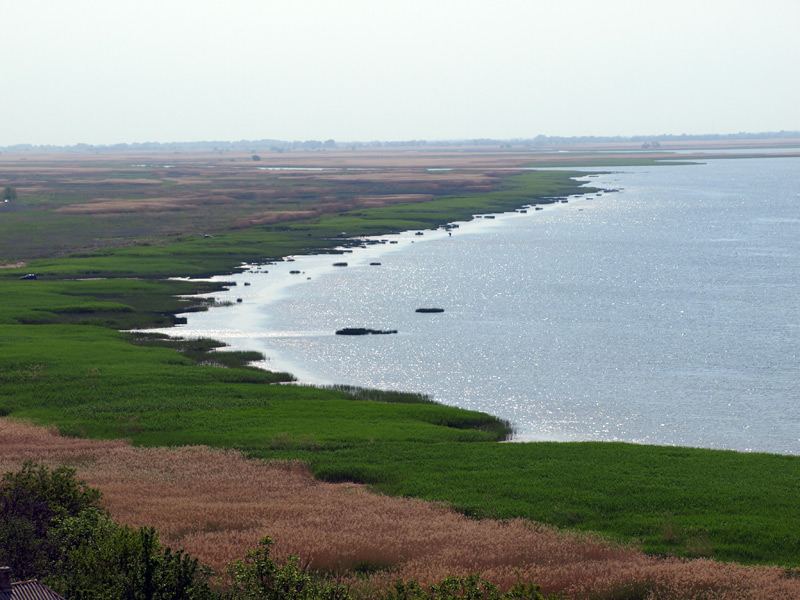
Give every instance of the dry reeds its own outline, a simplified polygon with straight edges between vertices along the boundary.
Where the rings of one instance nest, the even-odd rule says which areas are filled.
[[[71,204],[55,209],[56,212],[79,214],[96,214],[100,215],[112,213],[151,211],[174,211],[186,209],[185,202],[172,198],[143,198],[134,200],[124,199],[99,199],[92,202],[79,204]]]
[[[76,467],[79,477],[103,491],[105,503],[114,518],[129,525],[155,525],[165,543],[183,548],[219,571],[268,534],[275,540],[275,555],[298,554],[314,568],[336,572],[347,579],[353,565],[373,573],[368,584],[382,587],[398,577],[432,584],[446,576],[479,573],[505,590],[519,579],[541,584],[545,592],[561,591],[571,598],[604,598],[619,597],[658,598],[779,599],[800,598],[800,579],[789,577],[778,567],[748,567],[705,560],[656,559],[631,548],[615,546],[596,538],[565,533],[522,520],[502,521],[469,519],[439,504],[375,495],[359,485],[321,483],[314,480],[302,465],[295,463],[266,463],[245,459],[236,452],[197,447],[170,449],[132,447],[122,441],[90,441],[60,437],[56,432],[7,419],[0,419],[0,467],[3,472],[17,468],[26,460]]]

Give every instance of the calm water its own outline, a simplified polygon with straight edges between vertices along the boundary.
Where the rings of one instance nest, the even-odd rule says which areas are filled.
[[[227,341],[235,348],[259,349],[269,357],[264,367],[294,372],[303,382],[341,383],[424,392],[447,404],[489,412],[513,421],[519,440],[608,440],[800,454],[800,158],[720,160],[694,166],[622,168],[590,179],[592,184],[621,191],[519,214],[514,213],[464,224],[450,237],[443,232],[385,237],[399,243],[368,247],[343,256],[302,257],[236,276],[240,284],[218,299],[242,298],[242,304],[191,315],[180,335],[206,335]],[[333,335],[336,329],[350,326],[400,330],[398,335],[353,337]],[[442,307],[444,314],[417,314],[417,307]],[[349,263],[345,269],[330,266],[341,259]]]

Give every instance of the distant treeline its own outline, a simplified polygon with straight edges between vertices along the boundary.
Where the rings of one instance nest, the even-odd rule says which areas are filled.
[[[508,148],[517,147],[546,147],[598,143],[629,143],[652,144],[658,142],[723,141],[767,139],[800,139],[800,131],[750,132],[722,134],[670,134],[627,136],[575,136],[571,137],[539,135],[533,138],[496,139],[488,138],[478,138],[451,140],[354,141],[339,142],[330,138],[324,141],[318,140],[290,141],[269,139],[230,141],[214,141],[122,143],[107,145],[94,145],[82,143],[68,146],[22,144],[0,147],[1,151],[58,151],[77,152],[118,151],[122,152],[139,151],[208,151],[221,153],[234,152],[283,152],[300,150],[315,151],[340,148],[355,149],[407,147],[491,146]]]

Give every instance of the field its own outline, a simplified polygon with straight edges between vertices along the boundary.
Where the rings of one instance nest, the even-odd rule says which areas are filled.
[[[151,451],[164,459],[163,498],[154,482],[153,504],[136,514],[123,506],[132,489],[154,474],[132,475],[155,459],[117,442],[104,442],[129,454],[127,487],[109,480],[99,483],[122,520],[157,525],[174,543],[184,545],[215,566],[238,555],[264,532],[276,537],[280,548],[315,559],[317,568],[402,574],[423,579],[447,572],[482,571],[507,584],[514,568],[551,588],[589,597],[589,590],[652,581],[667,587],[684,578],[724,575],[708,589],[747,580],[775,591],[795,585],[794,572],[652,558],[641,553],[800,567],[797,486],[800,458],[620,444],[497,444],[508,434],[508,425],[488,415],[436,405],[414,395],[372,394],[283,385],[292,375],[248,368],[252,354],[221,352],[211,340],[175,341],[123,330],[170,324],[177,312],[204,309],[204,302],[182,296],[217,289],[218,284],[164,278],[234,272],[241,261],[267,262],[310,250],[329,250],[367,234],[434,227],[478,213],[499,212],[579,192],[572,172],[512,170],[534,164],[568,164],[564,155],[516,151],[438,150],[419,152],[342,152],[242,155],[0,154],[0,187],[16,186],[18,199],[0,206],[0,415],[56,426],[62,434],[79,438],[130,439],[137,447],[204,445],[237,450],[256,458],[301,460],[306,467],[269,467],[296,477],[300,496],[308,496],[309,473],[334,484],[332,493],[379,502],[357,483],[394,496],[425,498],[453,506],[461,513],[383,498],[404,515],[432,510],[454,520],[436,530],[433,519],[397,524],[398,529],[425,531],[442,542],[431,555],[389,551],[385,542],[400,534],[376,529],[358,541],[334,540],[322,507],[298,501],[311,528],[292,547],[289,534],[265,530],[264,505],[248,505],[243,512],[225,508],[237,483],[225,482],[213,516],[179,524],[159,519],[160,507],[188,489],[186,456],[207,450]],[[669,155],[615,155],[581,151],[570,157],[574,164],[652,161]],[[51,459],[90,467],[93,444],[54,438],[58,444],[83,444],[79,453]],[[582,532],[600,532],[614,544],[562,534],[527,520]],[[233,473],[261,468],[235,455],[222,455]],[[561,550],[543,546],[524,531],[544,533],[567,545]],[[513,539],[525,550],[511,558],[486,547],[514,546]],[[560,556],[550,573],[532,555]],[[374,508],[352,509],[355,524]],[[212,545],[227,549],[224,557],[207,553]],[[466,532],[464,539],[444,536],[449,529]],[[506,524],[471,517],[513,519]],[[400,546],[418,547],[412,536]],[[19,280],[34,271],[37,280]]]
[[[624,147],[625,154],[576,149],[568,153],[466,148],[452,149],[341,151],[243,154],[223,153],[90,153],[0,153],[0,184],[18,188],[20,200],[1,206],[3,235],[0,241],[0,264],[14,264],[28,259],[132,245],[139,247],[224,232],[239,231],[254,226],[294,222],[361,208],[427,202],[433,198],[458,197],[497,189],[512,168],[579,165],[602,166],[675,163],[677,156],[666,151],[637,154]],[[692,155],[680,155],[682,161],[693,159]],[[317,237],[309,246],[321,243]]]
[[[702,559],[690,561],[649,556],[631,545],[612,544],[596,536],[575,534],[523,520],[473,520],[441,504],[372,494],[362,485],[347,483],[333,484],[316,481],[301,463],[265,463],[245,459],[236,452],[190,447],[169,450],[161,448],[135,448],[122,441],[94,441],[65,438],[43,428],[0,419],[0,470],[13,469],[32,458],[54,465],[76,465],[80,477],[104,492],[104,501],[115,518],[128,523],[154,525],[167,543],[184,549],[219,570],[267,534],[276,539],[276,554],[298,553],[312,569],[327,572],[354,589],[387,585],[396,577],[427,582],[438,582],[447,574],[464,576],[476,572],[506,588],[520,579],[538,582],[546,593],[561,590],[573,598],[644,598],[649,592],[660,598],[749,598],[792,599],[800,595],[800,578],[780,567],[747,567]]]

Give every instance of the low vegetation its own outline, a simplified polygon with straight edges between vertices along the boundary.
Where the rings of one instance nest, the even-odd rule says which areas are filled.
[[[27,461],[18,472],[6,472],[0,483],[0,558],[20,578],[40,578],[66,597],[85,599],[124,598],[190,600],[350,600],[349,588],[324,576],[309,574],[294,554],[279,562],[271,556],[272,539],[266,536],[259,541],[257,548],[246,550],[244,556],[229,564],[221,577],[212,582],[211,571],[200,566],[197,559],[162,546],[154,528],[121,526],[114,522],[100,503],[100,492],[76,480],[74,470],[63,467],[52,470]],[[496,586],[476,576],[463,578],[447,577],[441,583],[424,588],[415,581],[397,580],[391,590],[378,594],[388,600],[414,600],[458,598],[465,594],[472,598],[490,600],[545,600],[536,585],[519,583],[503,595]]]
[[[197,560],[160,545],[155,529],[142,527],[137,530],[116,524],[100,504],[100,492],[76,481],[74,471],[64,467],[51,471],[40,465],[25,463],[20,471],[6,473],[0,484],[0,562],[11,567],[13,574],[22,579],[40,578],[68,598],[151,598],[198,599],[210,597],[210,590]]]
[[[446,502],[472,517],[505,519],[521,517],[566,528],[598,532],[621,541],[637,540],[643,551],[664,556],[705,557],[750,563],[798,565],[795,498],[800,458],[789,456],[595,442],[568,443],[541,443],[513,444],[432,443],[411,447],[393,443],[377,444],[367,449],[354,447],[329,453],[324,449],[300,455],[310,463],[316,476],[329,481],[360,481],[384,493]]]

